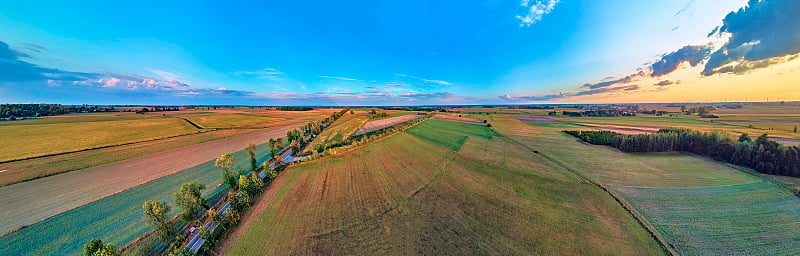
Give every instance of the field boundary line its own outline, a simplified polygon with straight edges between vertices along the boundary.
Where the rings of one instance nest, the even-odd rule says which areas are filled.
[[[202,127],[197,124],[186,118],[181,117],[177,117],[187,122],[191,125],[198,129],[206,129]]]
[[[580,172],[571,168],[559,161],[534,149],[529,146],[514,139],[508,136],[507,137],[513,142],[522,146],[534,153],[537,154],[554,163],[560,167],[576,175],[586,182],[600,188],[604,192],[609,195],[622,206],[624,210],[630,214],[658,243],[662,249],[670,255],[675,256],[679,255],[676,250],[652,225],[634,208],[629,203],[606,187],[602,184],[595,182],[584,175]]]

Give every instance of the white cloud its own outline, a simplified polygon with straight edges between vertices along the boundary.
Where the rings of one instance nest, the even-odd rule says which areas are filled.
[[[447,86],[453,85],[453,83],[447,81],[441,80],[428,79],[411,75],[405,74],[396,74],[396,76],[405,77],[419,80],[425,83],[432,84],[442,85]]]
[[[519,15],[515,16],[520,22],[520,27],[529,27],[542,19],[542,17],[548,14],[553,11],[555,7],[561,0],[537,0],[533,3],[531,3],[531,0],[521,0],[520,5],[527,8],[527,12],[526,15]]]
[[[359,79],[343,77],[327,76],[318,76],[321,78],[334,79],[338,80],[351,81],[360,81]]]
[[[276,68],[265,68],[255,71],[242,71],[232,72],[236,76],[254,76],[263,79],[278,81],[284,80],[286,78],[286,74]]]

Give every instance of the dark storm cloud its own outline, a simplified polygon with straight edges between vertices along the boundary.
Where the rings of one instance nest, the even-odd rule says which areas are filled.
[[[790,55],[800,53],[800,1],[794,0],[750,0],[746,6],[728,14],[723,20],[723,24],[716,33],[730,33],[731,37],[727,43],[717,51],[712,54],[702,74],[707,76],[716,73],[725,72],[722,70],[714,70],[733,61],[741,60],[748,61],[760,61],[770,58]],[[746,68],[763,68],[763,63],[740,67],[736,69],[725,69],[726,72],[736,70],[741,71]],[[766,63],[770,65],[775,63]]]
[[[64,71],[56,69],[40,67],[37,65],[21,60],[20,58],[30,57],[26,54],[12,49],[4,42],[0,41],[0,81],[11,82],[43,81],[46,80],[69,81],[81,81],[89,79],[94,79],[100,76],[99,74],[75,72]]]
[[[631,76],[626,76],[626,77],[619,79],[591,84],[591,83],[584,84],[583,87],[586,87],[592,89],[601,88],[610,86],[621,83],[625,83],[633,81]]]
[[[612,87],[608,87],[582,91],[573,94],[570,96],[577,96],[594,95],[599,94],[616,92],[625,91],[631,91],[639,89],[639,85],[626,85],[628,86]]]
[[[665,80],[661,81],[653,85],[660,86],[666,86],[670,85],[675,84],[673,81],[669,80]]]
[[[690,45],[682,48],[677,51],[664,55],[662,58],[651,65],[652,72],[650,76],[655,77],[665,75],[675,71],[680,63],[687,62],[692,66],[698,65],[712,50],[713,46],[709,45],[694,46]]]

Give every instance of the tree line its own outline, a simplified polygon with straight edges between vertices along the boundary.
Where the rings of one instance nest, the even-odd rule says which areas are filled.
[[[743,133],[737,137],[727,133],[718,131],[702,132],[679,128],[666,128],[652,134],[640,134],[632,135],[620,134],[608,131],[564,131],[567,133],[589,143],[601,145],[609,145],[625,152],[661,152],[678,151],[689,152],[703,156],[710,157],[716,160],[748,167],[765,174],[800,177],[800,146],[786,146],[768,139],[768,134],[763,134],[754,140],[747,134]]]
[[[0,104],[0,118],[13,118],[30,117],[51,116],[82,112],[97,112],[114,111],[113,108],[83,105],[77,106],[71,106],[56,104]]]

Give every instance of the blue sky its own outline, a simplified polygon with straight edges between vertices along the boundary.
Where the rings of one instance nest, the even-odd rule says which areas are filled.
[[[442,104],[501,104],[540,101],[539,96],[565,100],[567,95],[586,95],[584,84],[601,82],[634,74],[660,58],[687,45],[702,45],[726,39],[709,35],[728,13],[747,5],[745,0],[717,1],[706,0],[664,1],[491,0],[485,1],[219,1],[82,1],[78,4],[62,1],[2,1],[0,8],[0,52],[5,48],[13,66],[27,71],[0,71],[0,102],[53,102],[71,104],[193,104],[294,105],[397,105]]]

